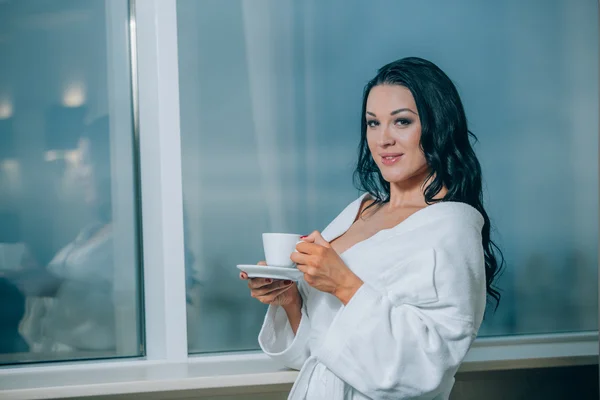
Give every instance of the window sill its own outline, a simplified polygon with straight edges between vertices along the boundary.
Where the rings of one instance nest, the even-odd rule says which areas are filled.
[[[553,367],[586,365],[596,365],[599,361],[599,337],[598,332],[585,332],[581,333],[553,334],[480,338],[476,340],[466,357],[459,372],[483,371],[515,369]]]
[[[298,372],[279,367],[266,356],[260,353],[189,357],[187,362],[168,362],[140,360],[130,361],[105,361],[20,367],[0,370],[0,399],[38,399],[84,397],[88,396],[185,391],[190,390],[212,392],[225,389],[241,389],[237,392],[244,392],[253,387],[268,390],[269,386],[288,385],[294,382]]]
[[[192,356],[187,362],[175,363],[142,360],[128,361],[104,361],[4,368],[0,370],[0,399],[33,399],[64,398],[167,392],[192,391],[197,395],[206,395],[280,391],[288,389],[297,376],[297,372],[281,368],[264,355],[257,353]],[[462,365],[460,372],[524,368],[598,364],[598,333],[590,333],[478,339]]]

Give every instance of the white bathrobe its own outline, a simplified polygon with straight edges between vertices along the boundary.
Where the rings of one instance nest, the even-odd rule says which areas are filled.
[[[474,339],[482,322],[486,301],[485,271],[481,232],[484,221],[480,213],[465,203],[444,202],[431,205],[415,213],[394,228],[382,230],[370,238],[356,244],[341,254],[342,260],[364,283],[345,307],[332,295],[318,291],[302,281],[298,285],[303,299],[302,318],[295,336],[284,311],[280,306],[269,306],[259,337],[260,346],[271,358],[290,368],[299,369],[300,373],[290,393],[289,399],[448,399],[457,370]],[[330,242],[347,231],[357,216],[364,194],[344,209],[321,234]]]

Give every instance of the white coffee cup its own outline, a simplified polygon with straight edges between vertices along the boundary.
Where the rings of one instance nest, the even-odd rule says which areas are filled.
[[[275,233],[263,233],[262,236],[265,256],[265,260],[268,266],[284,267],[289,268],[294,268],[296,267],[295,263],[291,260],[290,256],[295,250],[297,243],[301,242],[300,237],[302,236],[297,234]]]

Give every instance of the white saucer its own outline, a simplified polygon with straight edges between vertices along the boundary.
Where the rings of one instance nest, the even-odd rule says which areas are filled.
[[[303,278],[303,273],[294,267],[295,268],[291,268],[270,266],[241,264],[236,267],[244,272],[246,272],[249,278],[269,278],[274,279],[298,281]]]

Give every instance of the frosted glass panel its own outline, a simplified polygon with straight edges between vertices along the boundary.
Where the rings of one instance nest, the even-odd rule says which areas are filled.
[[[142,355],[139,305],[137,212],[136,208],[128,25],[130,4],[125,0],[48,1],[26,0],[0,0],[0,364],[47,361],[137,356]]]
[[[189,282],[189,348],[191,352],[258,348],[256,340],[265,308],[249,297],[244,283],[238,281],[235,265],[263,260],[260,233],[270,231],[305,233],[323,229],[358,193],[351,183],[359,136],[362,88],[382,64],[407,56],[419,56],[435,62],[454,80],[463,98],[472,131],[480,138],[475,148],[483,167],[488,211],[496,228],[495,238],[507,257],[507,268],[499,283],[504,297],[497,312],[487,317],[480,335],[502,335],[597,330],[598,156],[598,12],[596,1],[520,1],[484,2],[462,1],[404,1],[178,0],[178,10],[184,197],[187,213],[187,237],[194,260],[195,283]]]

